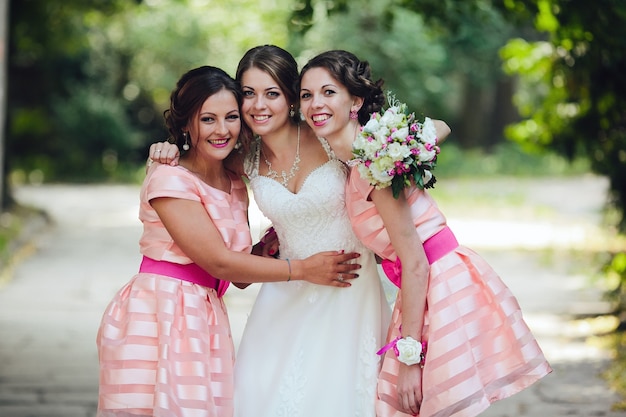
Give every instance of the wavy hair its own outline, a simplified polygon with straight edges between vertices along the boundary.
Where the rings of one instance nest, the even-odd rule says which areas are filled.
[[[309,70],[313,68],[323,68],[329,71],[332,77],[345,86],[351,95],[363,98],[364,102],[358,113],[358,119],[360,124],[365,124],[369,119],[371,113],[380,111],[386,101],[382,87],[384,82],[381,78],[376,81],[372,81],[371,68],[368,62],[359,60],[356,55],[344,50],[331,50],[320,54],[311,59],[302,69],[300,75],[300,79]]]
[[[185,141],[183,134],[183,129],[200,109],[207,98],[223,90],[231,92],[235,97],[240,109],[243,98],[239,83],[221,69],[211,66],[202,66],[189,71],[180,78],[170,96],[170,107],[164,113],[165,124],[169,132],[169,142],[176,144],[181,154],[185,153],[182,147]]]
[[[294,111],[293,122],[299,122],[299,76],[297,63],[292,55],[287,51],[275,45],[261,45],[248,50],[239,62],[236,72],[236,80],[241,84],[242,78],[244,73],[251,68],[257,68],[267,73],[275,81],[286,96],[288,104],[293,107]]]

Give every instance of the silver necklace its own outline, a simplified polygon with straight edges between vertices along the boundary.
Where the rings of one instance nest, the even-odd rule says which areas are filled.
[[[296,152],[295,156],[294,161],[288,173],[282,169],[280,174],[272,169],[272,165],[267,158],[264,153],[264,160],[268,167],[268,171],[266,176],[270,178],[278,181],[278,176],[283,179],[279,182],[285,187],[287,187],[288,182],[295,177],[296,173],[299,169],[300,158],[299,154],[300,138],[300,125],[298,125],[297,136],[297,143]]]

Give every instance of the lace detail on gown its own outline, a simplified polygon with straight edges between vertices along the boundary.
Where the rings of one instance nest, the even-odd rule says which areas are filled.
[[[247,161],[245,167],[257,203],[262,212],[268,217],[276,229],[280,244],[281,257],[301,259],[322,251],[332,250],[361,251],[366,249],[353,233],[345,208],[345,183],[349,170],[340,160],[336,159],[327,142],[320,137],[320,141],[330,158],[326,163],[318,167],[309,174],[298,192],[293,193],[278,182],[268,177],[259,175],[260,147],[259,142],[255,143],[254,151]]]

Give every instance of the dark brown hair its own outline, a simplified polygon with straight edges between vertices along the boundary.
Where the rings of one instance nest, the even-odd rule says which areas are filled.
[[[261,45],[248,50],[239,62],[236,72],[236,80],[241,84],[243,73],[252,68],[260,69],[270,75],[278,85],[285,95],[288,103],[294,110],[294,115],[291,120],[295,122],[299,121],[299,76],[297,63],[291,54],[285,50],[275,45]]]
[[[208,66],[203,66],[189,71],[180,78],[170,97],[170,108],[164,111],[165,124],[170,134],[169,142],[176,144],[182,156],[185,152],[182,147],[185,141],[183,134],[183,129],[201,108],[206,99],[222,90],[227,90],[234,95],[240,109],[242,102],[242,94],[238,83],[224,71],[216,67]]]
[[[385,97],[382,88],[384,81],[380,79],[376,81],[372,81],[371,69],[368,61],[361,61],[352,53],[342,50],[331,50],[320,54],[311,59],[303,68],[300,74],[300,79],[309,69],[316,68],[323,68],[329,71],[332,77],[345,86],[351,95],[363,98],[364,102],[358,113],[358,119],[360,124],[365,124],[369,119],[371,113],[380,111],[385,102]]]

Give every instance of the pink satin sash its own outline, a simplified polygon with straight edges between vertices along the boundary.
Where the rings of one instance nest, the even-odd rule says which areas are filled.
[[[166,261],[158,261],[145,256],[144,255],[139,270],[140,273],[151,273],[170,277],[182,280],[206,287],[216,289],[218,297],[222,297],[226,291],[230,283],[229,281],[220,280],[214,277],[197,265],[193,263],[189,264],[178,264]]]
[[[432,236],[423,243],[423,247],[429,264],[432,264],[459,246],[458,242],[450,228],[446,226],[441,230]],[[398,257],[395,262],[385,259],[382,261],[381,266],[383,270],[391,282],[399,288],[401,285],[401,275],[402,271],[401,262]]]

